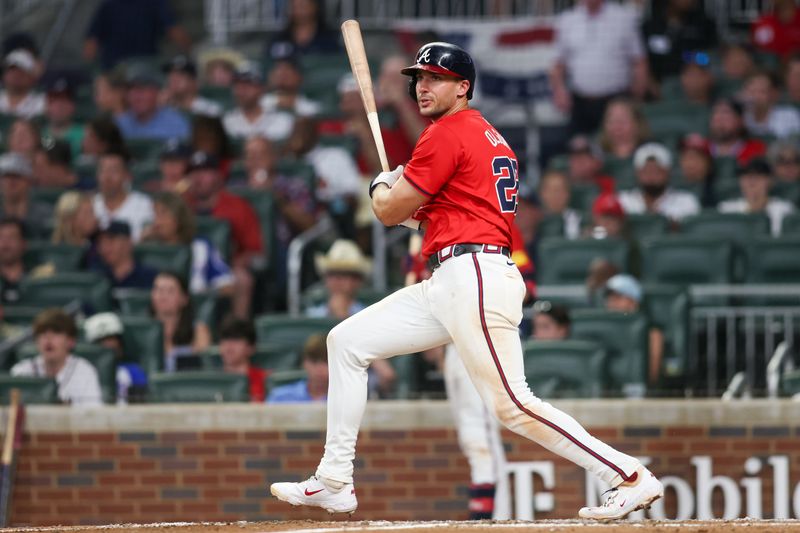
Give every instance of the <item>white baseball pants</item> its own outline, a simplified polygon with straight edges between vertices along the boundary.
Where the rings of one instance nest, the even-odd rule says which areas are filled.
[[[481,397],[489,410],[510,430],[530,439],[592,472],[608,484],[614,486],[629,478],[641,464],[636,459],[620,452],[593,437],[573,418],[534,396],[526,384],[521,345],[517,329],[522,317],[522,304],[525,288],[518,268],[502,254],[473,253],[451,258],[443,263],[428,280],[402,289],[344,321],[333,329],[328,336],[329,386],[327,413],[327,437],[324,455],[315,475],[335,482],[352,483],[356,442],[367,399],[367,367],[376,359],[417,352],[446,344],[452,341]]]

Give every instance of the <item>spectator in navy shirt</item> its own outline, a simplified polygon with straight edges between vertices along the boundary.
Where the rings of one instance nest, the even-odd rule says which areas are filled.
[[[103,229],[99,234],[97,243],[99,256],[102,262],[97,269],[107,276],[111,283],[113,288],[128,288],[147,289],[151,288],[158,272],[150,267],[140,263],[134,258],[130,227],[126,222],[112,221],[107,228]]]
[[[191,46],[191,39],[183,28],[178,24],[174,13],[166,0],[104,0],[96,10],[87,32],[83,53],[87,61],[94,61],[99,53],[101,66],[105,69],[109,69],[125,59],[140,56],[157,56],[160,39],[165,33],[182,51],[188,51]]]
[[[176,138],[184,140],[190,136],[190,124],[185,116],[173,108],[159,105],[159,95],[161,80],[157,73],[143,69],[137,70],[130,75],[127,93],[128,110],[115,118],[117,125],[125,139],[136,138],[161,139],[165,141],[172,138]]]

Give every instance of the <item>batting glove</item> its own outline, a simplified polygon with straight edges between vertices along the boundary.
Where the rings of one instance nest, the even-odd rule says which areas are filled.
[[[402,175],[404,169],[403,165],[400,165],[392,171],[388,171],[382,172],[375,177],[370,184],[369,189],[369,194],[372,198],[374,190],[380,183],[385,183],[390,189],[395,184]]]

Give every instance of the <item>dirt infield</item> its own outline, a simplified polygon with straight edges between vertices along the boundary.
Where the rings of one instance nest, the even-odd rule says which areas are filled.
[[[127,524],[102,526],[14,528],[0,529],[1,532],[28,533],[114,533],[120,531],[130,531],[136,533],[358,533],[404,533],[411,531],[418,533],[445,533],[453,531],[464,533],[489,530],[493,533],[518,533],[522,530],[563,533],[624,533],[635,532],[673,533],[677,531],[691,531],[699,533],[726,533],[730,532],[755,533],[765,532],[778,533],[800,533],[800,520],[775,521],[742,519],[729,521],[649,521],[606,524],[576,520],[547,520],[531,522],[510,521],[452,522],[419,522],[343,521],[333,522],[303,521],[210,523]]]

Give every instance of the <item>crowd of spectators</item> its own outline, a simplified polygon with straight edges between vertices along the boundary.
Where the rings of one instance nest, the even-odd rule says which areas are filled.
[[[288,244],[324,217],[331,217],[339,237],[316,256],[316,280],[326,297],[303,310],[306,317],[342,320],[370,303],[362,298],[371,273],[369,231],[372,218],[364,196],[369,178],[382,169],[354,79],[346,71],[339,36],[326,25],[319,0],[290,1],[286,27],[266,44],[263,57],[247,57],[234,48],[196,49],[166,0],[139,1],[103,0],[88,28],[82,56],[100,67],[91,77],[44,64],[33,39],[20,34],[4,42],[0,99],[0,300],[4,306],[20,305],[22,281],[71,271],[39,250],[43,243],[80,250],[72,269],[97,273],[115,291],[142,291],[149,316],[163,329],[163,369],[168,372],[205,368],[204,355],[217,344],[223,370],[247,376],[253,401],[324,398],[324,342],[310,340],[297,364],[306,369],[309,379],[288,388],[264,389],[270,372],[251,363],[258,346],[252,320],[258,314],[286,311]],[[537,268],[549,260],[538,252],[547,223],[557,219],[561,239],[635,239],[630,217],[653,214],[666,218],[668,231],[679,231],[683,222],[709,209],[721,213],[764,213],[772,236],[781,236],[783,220],[796,211],[800,193],[800,19],[792,0],[775,2],[774,11],[756,20],[744,40],[723,42],[697,0],[656,1],[645,17],[629,6],[606,0],[583,0],[557,18],[550,82],[555,106],[565,115],[567,135],[561,151],[546,160],[539,179],[521,179],[516,224],[525,250]],[[113,312],[83,306],[87,318],[81,334],[73,322],[51,310],[41,314],[33,325],[40,357],[14,365],[13,373],[52,376],[62,385],[60,398],[74,403],[99,401],[99,393],[76,399],[63,382],[66,366],[82,364],[72,351],[78,337],[114,349],[118,359],[118,398],[138,399],[148,374],[124,353],[122,315],[130,309],[115,299]],[[425,124],[408,95],[407,79],[399,72],[411,60],[401,53],[385,56],[376,72],[376,97],[390,166],[406,162]],[[625,274],[598,286],[608,308],[631,313],[640,308],[642,289],[635,277]],[[533,338],[548,341],[570,335],[569,310],[546,302],[534,309]],[[309,62],[343,64],[340,76],[324,89],[337,97],[332,103],[309,90]],[[377,398],[388,394],[398,377],[392,365],[380,360],[371,368],[371,391]],[[170,269],[148,259],[148,249],[159,249],[189,252],[185,267]],[[159,54],[164,36],[179,53],[169,58]],[[199,311],[203,297],[219,303],[211,315]],[[651,367],[662,362],[651,352]],[[528,175],[537,175],[529,160]]]

